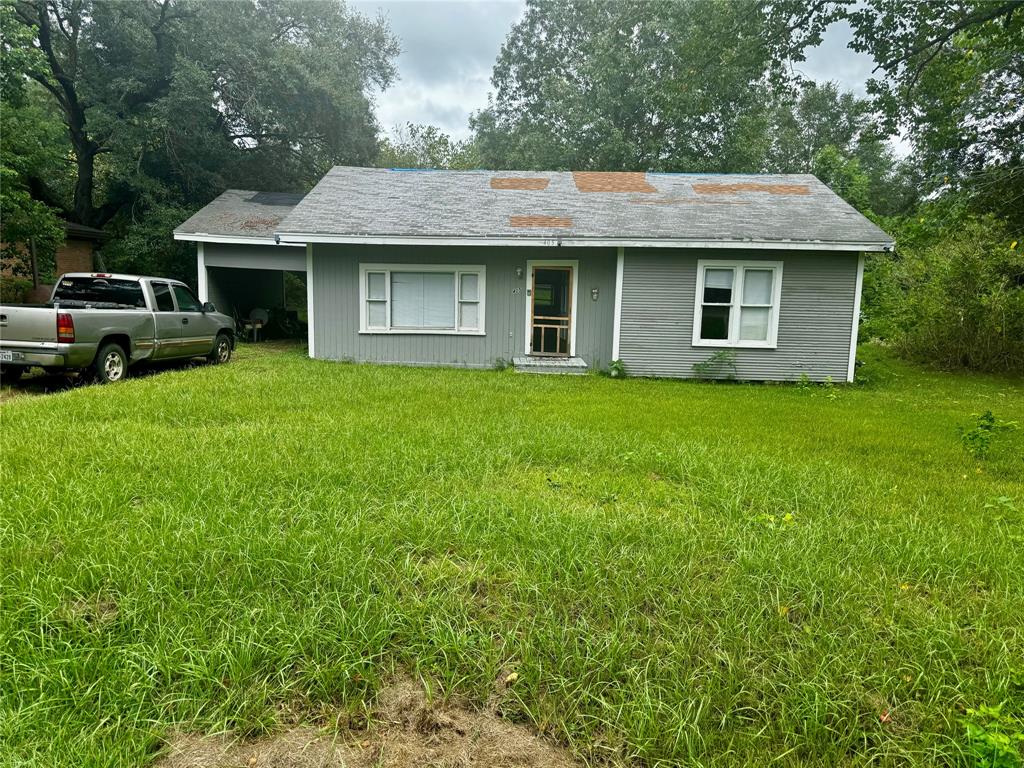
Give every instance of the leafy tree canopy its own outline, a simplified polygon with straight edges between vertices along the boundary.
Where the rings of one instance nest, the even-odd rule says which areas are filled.
[[[496,90],[490,106],[472,119],[484,165],[492,167],[728,171],[748,169],[759,160],[767,117],[765,93],[787,81],[786,66],[791,47],[768,32],[773,21],[756,0],[697,0],[685,3],[657,0],[531,2],[522,19],[514,26],[500,52],[491,80]]]
[[[955,0],[951,2],[912,2],[908,0],[830,0],[808,4],[802,0],[779,0],[773,8],[778,24],[801,24],[808,35],[818,34],[834,20],[846,17],[855,32],[851,47],[874,57],[876,77],[869,81],[868,90],[884,133],[903,132],[914,145],[914,164],[921,170],[921,194],[965,193],[975,211],[994,213],[1007,220],[1014,231],[1024,231],[1024,4],[1017,0]]]
[[[342,3],[298,0],[232,0],[218,3],[193,0],[139,0],[130,3],[101,0],[21,0],[3,4],[4,45],[18,56],[6,56],[0,86],[6,91],[27,90],[26,79],[45,92],[61,123],[64,149],[73,162],[55,177],[39,164],[22,163],[14,169],[20,186],[68,220],[99,227],[110,224],[119,234],[145,224],[149,210],[191,209],[228,187],[307,189],[333,163],[369,164],[377,154],[377,128],[370,91],[392,82],[398,45],[383,22],[349,12]],[[3,157],[18,153],[5,130]]]
[[[379,167],[428,168],[467,170],[480,167],[480,161],[473,141],[457,141],[434,126],[409,123],[398,129],[393,137],[382,139],[380,153],[375,164]]]

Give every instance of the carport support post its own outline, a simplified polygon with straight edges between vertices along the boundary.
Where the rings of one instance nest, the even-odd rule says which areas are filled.
[[[200,301],[204,303],[208,301],[208,284],[207,273],[205,263],[204,242],[197,242],[197,282],[198,294]]]
[[[308,351],[308,355],[311,359],[315,357],[314,305],[313,262],[313,243],[306,243],[306,286],[307,308]]]

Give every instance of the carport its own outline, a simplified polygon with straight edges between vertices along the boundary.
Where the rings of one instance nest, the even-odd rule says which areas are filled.
[[[279,223],[303,197],[299,194],[228,190],[175,229],[174,239],[197,243],[197,291],[201,300],[212,302],[220,312],[233,316],[240,323],[251,318],[254,311],[263,310],[271,317],[270,329],[276,326],[279,335],[288,335],[306,321],[306,252],[302,245],[277,244],[273,233]]]

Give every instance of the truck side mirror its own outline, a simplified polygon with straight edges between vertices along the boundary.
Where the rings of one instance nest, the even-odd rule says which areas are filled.
[[[203,303],[202,308],[203,313],[212,313],[217,311],[213,303],[207,301]]]

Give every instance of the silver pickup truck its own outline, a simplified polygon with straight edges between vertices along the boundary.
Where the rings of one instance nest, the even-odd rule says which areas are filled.
[[[126,377],[130,366],[142,361],[179,359],[205,355],[213,364],[229,361],[236,340],[234,319],[217,312],[211,303],[202,304],[188,286],[179,281],[162,278],[100,273],[70,273],[59,277],[48,304],[26,305],[0,305],[0,379],[6,382],[16,381],[29,367],[41,367],[48,371],[81,371],[92,374],[98,382],[113,382]]]

